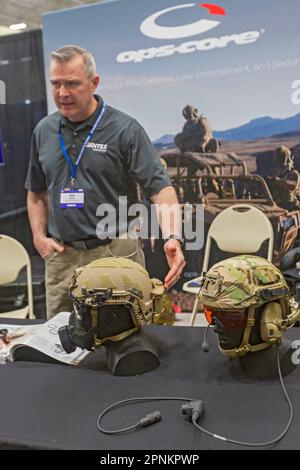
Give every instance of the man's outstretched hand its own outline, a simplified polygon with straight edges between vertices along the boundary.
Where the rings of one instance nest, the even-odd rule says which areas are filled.
[[[167,260],[170,270],[165,278],[164,282],[164,286],[167,290],[178,281],[185,265],[185,261],[180,242],[175,239],[173,240],[169,240],[165,243],[164,248]]]

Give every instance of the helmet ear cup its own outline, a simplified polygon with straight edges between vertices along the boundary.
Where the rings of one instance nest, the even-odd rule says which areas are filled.
[[[280,342],[282,335],[282,330],[281,326],[283,318],[282,315],[282,310],[281,306],[279,302],[274,301],[266,304],[261,315],[260,324],[260,332],[262,340],[267,343],[271,344],[275,344]]]
[[[124,305],[104,305],[98,309],[97,326],[97,338],[102,339],[115,336],[131,330],[135,327],[132,317],[131,312],[129,307]]]

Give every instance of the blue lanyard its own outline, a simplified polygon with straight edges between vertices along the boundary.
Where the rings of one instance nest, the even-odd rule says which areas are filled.
[[[68,154],[67,151],[62,134],[61,133],[61,123],[58,131],[58,135],[62,152],[63,152],[64,157],[68,164],[70,168],[71,172],[71,180],[74,180],[77,168],[82,158],[84,151],[94,132],[99,123],[102,118],[106,108],[106,105],[103,101],[102,105],[101,110],[91,130],[85,140],[83,144],[79,154],[75,162],[74,167],[72,164]]]

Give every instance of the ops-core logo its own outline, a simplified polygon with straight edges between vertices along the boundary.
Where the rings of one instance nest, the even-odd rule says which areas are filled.
[[[139,27],[142,34],[153,39],[164,40],[174,40],[199,35],[211,30],[220,25],[220,16],[226,15],[226,11],[221,6],[213,4],[206,4],[186,3],[166,8],[152,14],[143,20]],[[116,57],[117,62],[122,63],[134,62],[139,63],[145,60],[167,57],[176,54],[187,54],[195,52],[209,51],[218,48],[224,48],[231,44],[239,45],[244,45],[255,42],[260,36],[260,31],[245,31],[247,32],[228,34],[218,37],[193,38],[178,45],[174,43],[148,47],[146,49],[132,50],[121,52]],[[184,24],[177,26],[163,26],[160,21],[163,16],[171,14],[177,11],[179,16],[183,9],[192,8],[199,11],[198,7],[207,9],[214,19],[206,19],[202,18],[188,24]],[[218,19],[214,18],[218,15]]]
[[[198,21],[180,26],[169,27],[157,25],[156,20],[161,17],[161,16],[173,11],[185,8],[189,8],[198,6],[207,8],[211,14],[223,15],[227,14],[223,8],[216,5],[206,4],[197,5],[194,3],[189,3],[175,6],[161,10],[147,17],[140,25],[140,31],[145,35],[152,38],[161,39],[176,39],[191,36],[206,32],[214,28],[220,24],[219,21],[203,19],[198,20]]]

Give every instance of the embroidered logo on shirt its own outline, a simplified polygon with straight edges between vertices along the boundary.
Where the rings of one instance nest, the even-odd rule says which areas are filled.
[[[87,145],[87,148],[91,148],[93,151],[98,152],[105,153],[107,150],[107,144],[101,144],[89,142]]]

